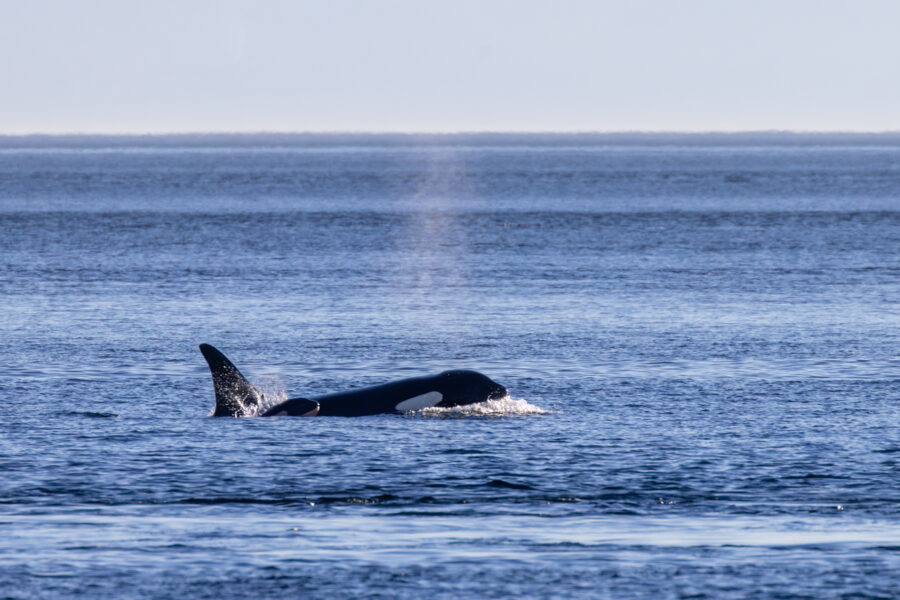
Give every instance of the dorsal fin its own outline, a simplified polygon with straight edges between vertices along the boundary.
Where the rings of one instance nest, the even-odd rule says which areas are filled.
[[[212,416],[228,416],[237,417],[254,412],[263,396],[219,350],[208,344],[200,344],[199,348],[209,366],[213,380],[215,395],[215,410]]]

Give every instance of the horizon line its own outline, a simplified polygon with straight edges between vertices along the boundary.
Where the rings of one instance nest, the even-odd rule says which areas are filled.
[[[51,137],[161,137],[184,136],[300,136],[308,135],[329,136],[351,135],[362,136],[454,136],[477,135],[545,135],[568,136],[582,135],[587,136],[652,135],[689,136],[716,135],[808,135],[812,136],[825,135],[900,135],[900,129],[873,130],[833,129],[770,129],[715,129],[703,130],[659,129],[645,130],[633,129],[611,130],[419,130],[412,131],[390,130],[216,130],[122,131],[109,132],[97,131],[71,131],[55,132],[37,131],[13,133],[9,132],[0,132],[0,138]]]

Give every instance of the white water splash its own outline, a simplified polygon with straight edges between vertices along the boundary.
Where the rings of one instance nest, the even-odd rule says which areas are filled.
[[[256,405],[242,401],[243,394],[236,390],[232,390],[231,394],[233,399],[237,399],[237,403],[241,406],[241,410],[234,416],[240,418],[254,417],[263,414],[271,408],[288,400],[288,396],[285,387],[280,378],[273,376],[261,377],[254,386],[259,393],[257,396],[257,403]],[[216,405],[214,404],[211,408],[208,416],[215,416]]]
[[[246,406],[245,411],[243,416],[250,417],[257,416],[263,414],[271,408],[288,400],[288,395],[285,387],[281,379],[275,376],[267,376],[259,379],[254,384],[256,388],[260,393],[261,397],[257,406]]]
[[[484,402],[452,407],[431,407],[409,412],[407,414],[425,417],[454,418],[473,417],[490,417],[551,414],[551,412],[530,403],[523,399],[518,399],[507,396],[506,397],[494,400],[488,400]]]

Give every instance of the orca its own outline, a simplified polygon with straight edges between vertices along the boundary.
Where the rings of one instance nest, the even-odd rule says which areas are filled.
[[[363,416],[388,413],[401,413],[429,407],[450,407],[482,402],[507,396],[506,388],[480,373],[470,370],[449,370],[436,375],[409,378],[374,386],[309,398],[294,398],[266,407],[266,397],[248,381],[225,355],[209,344],[200,344],[200,350],[209,365],[212,376],[215,395],[215,408],[211,416],[221,417],[264,416]]]

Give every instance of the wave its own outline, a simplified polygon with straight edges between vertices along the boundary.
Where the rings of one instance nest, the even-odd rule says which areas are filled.
[[[431,407],[409,412],[407,414],[425,417],[452,418],[475,417],[489,417],[550,414],[551,412],[530,403],[523,399],[518,399],[507,396],[506,397],[494,400],[489,400],[480,403],[451,407]]]
[[[89,418],[116,418],[120,416],[115,413],[108,412],[90,411],[81,411],[73,410],[61,414],[64,416],[86,417]]]

